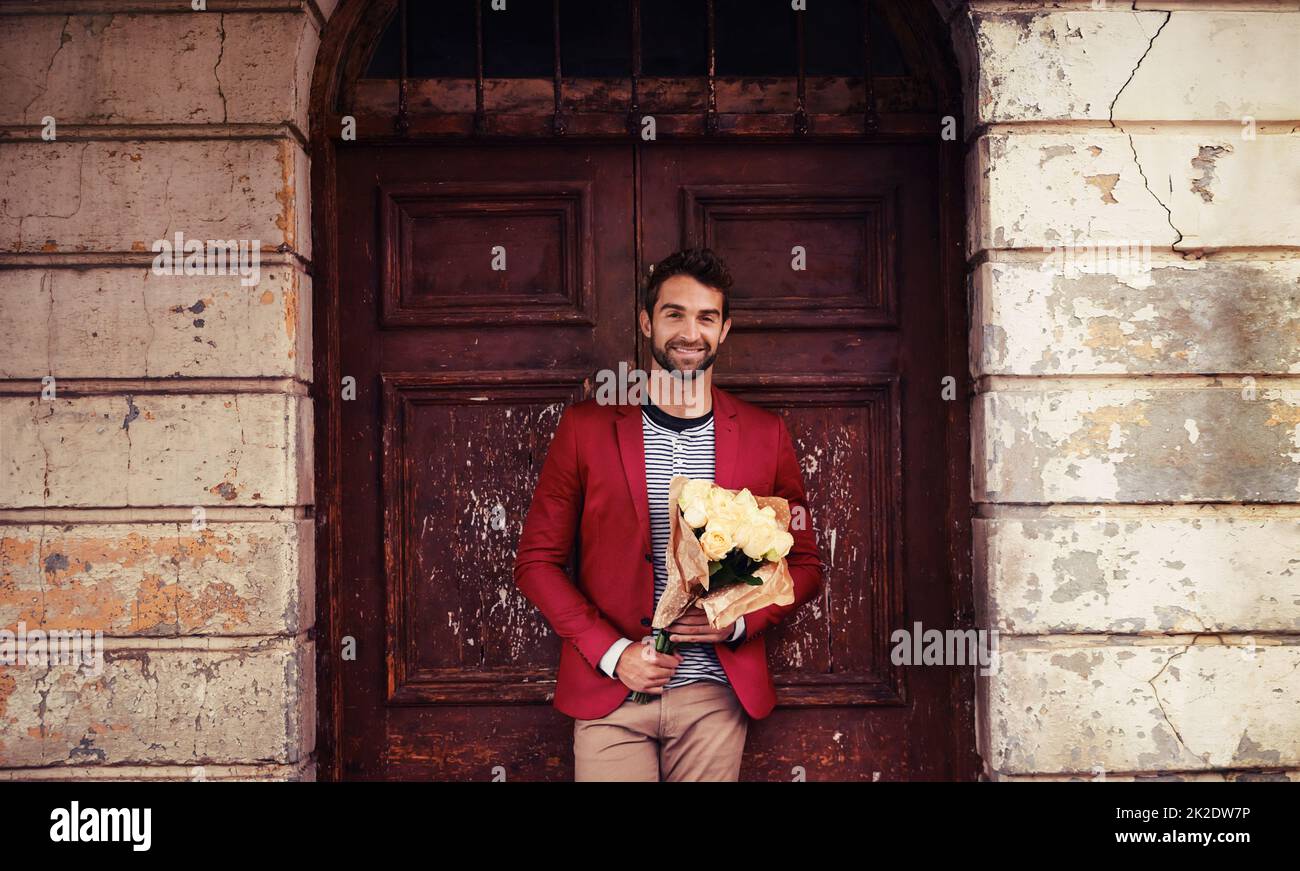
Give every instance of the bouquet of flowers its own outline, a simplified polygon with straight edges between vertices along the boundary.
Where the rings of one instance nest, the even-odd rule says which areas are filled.
[[[690,479],[679,475],[671,479],[669,491],[670,531],[666,554],[667,585],[658,603],[652,626],[664,630],[691,607],[702,607],[713,629],[733,623],[738,617],[775,603],[787,606],[794,601],[792,580],[785,558],[794,544],[789,530],[791,515],[787,499],[754,495],[747,489],[732,491],[705,480]],[[672,654],[675,645],[664,631],[656,639],[655,650]],[[638,692],[633,698],[641,704],[650,701],[651,695]]]

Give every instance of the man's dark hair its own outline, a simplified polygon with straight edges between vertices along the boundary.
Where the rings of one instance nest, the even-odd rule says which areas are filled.
[[[722,319],[724,323],[729,316],[729,291],[732,285],[732,278],[724,261],[709,248],[692,248],[678,251],[668,256],[653,266],[643,296],[643,307],[652,317],[658,296],[659,287],[669,278],[676,275],[688,275],[702,284],[723,293]]]

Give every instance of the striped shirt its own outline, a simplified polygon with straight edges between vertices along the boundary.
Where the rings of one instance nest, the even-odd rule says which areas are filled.
[[[684,475],[692,479],[714,480],[714,418],[711,410],[699,421],[679,430],[681,418],[674,418],[653,405],[645,405],[642,416],[646,482],[651,524],[651,537],[653,557],[655,608],[666,588],[667,576],[665,557],[669,535],[669,485],[674,475]],[[705,680],[730,684],[712,643],[679,643],[673,651],[683,658],[665,689]],[[656,629],[652,631],[656,637],[663,631]]]

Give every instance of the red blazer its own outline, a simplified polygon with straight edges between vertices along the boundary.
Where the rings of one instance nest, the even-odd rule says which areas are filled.
[[[545,459],[518,546],[513,576],[522,594],[537,605],[563,642],[553,705],[573,718],[592,719],[608,715],[624,701],[629,688],[598,669],[598,661],[621,636],[638,641],[652,633],[654,591],[649,510],[645,479],[641,408],[630,404],[600,405],[594,397],[569,406],[563,413]],[[748,488],[755,495],[778,495],[804,508],[805,528],[791,530],[795,542],[786,560],[793,578],[795,602],[787,606],[771,605],[745,616],[746,634],[737,643],[714,643],[721,664],[744,708],[753,719],[768,717],[775,705],[775,688],[767,666],[764,633],[820,591],[823,569],[796,455],[783,418],[712,386],[715,435],[715,482],[730,489]],[[576,578],[564,570],[577,542]]]

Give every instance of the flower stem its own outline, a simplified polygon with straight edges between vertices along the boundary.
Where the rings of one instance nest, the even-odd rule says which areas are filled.
[[[665,631],[661,631],[656,638],[655,646],[655,650],[660,653],[671,654],[676,646],[675,642],[669,640],[669,634]],[[639,704],[646,704],[656,696],[648,693],[638,691],[633,694],[633,700]]]

